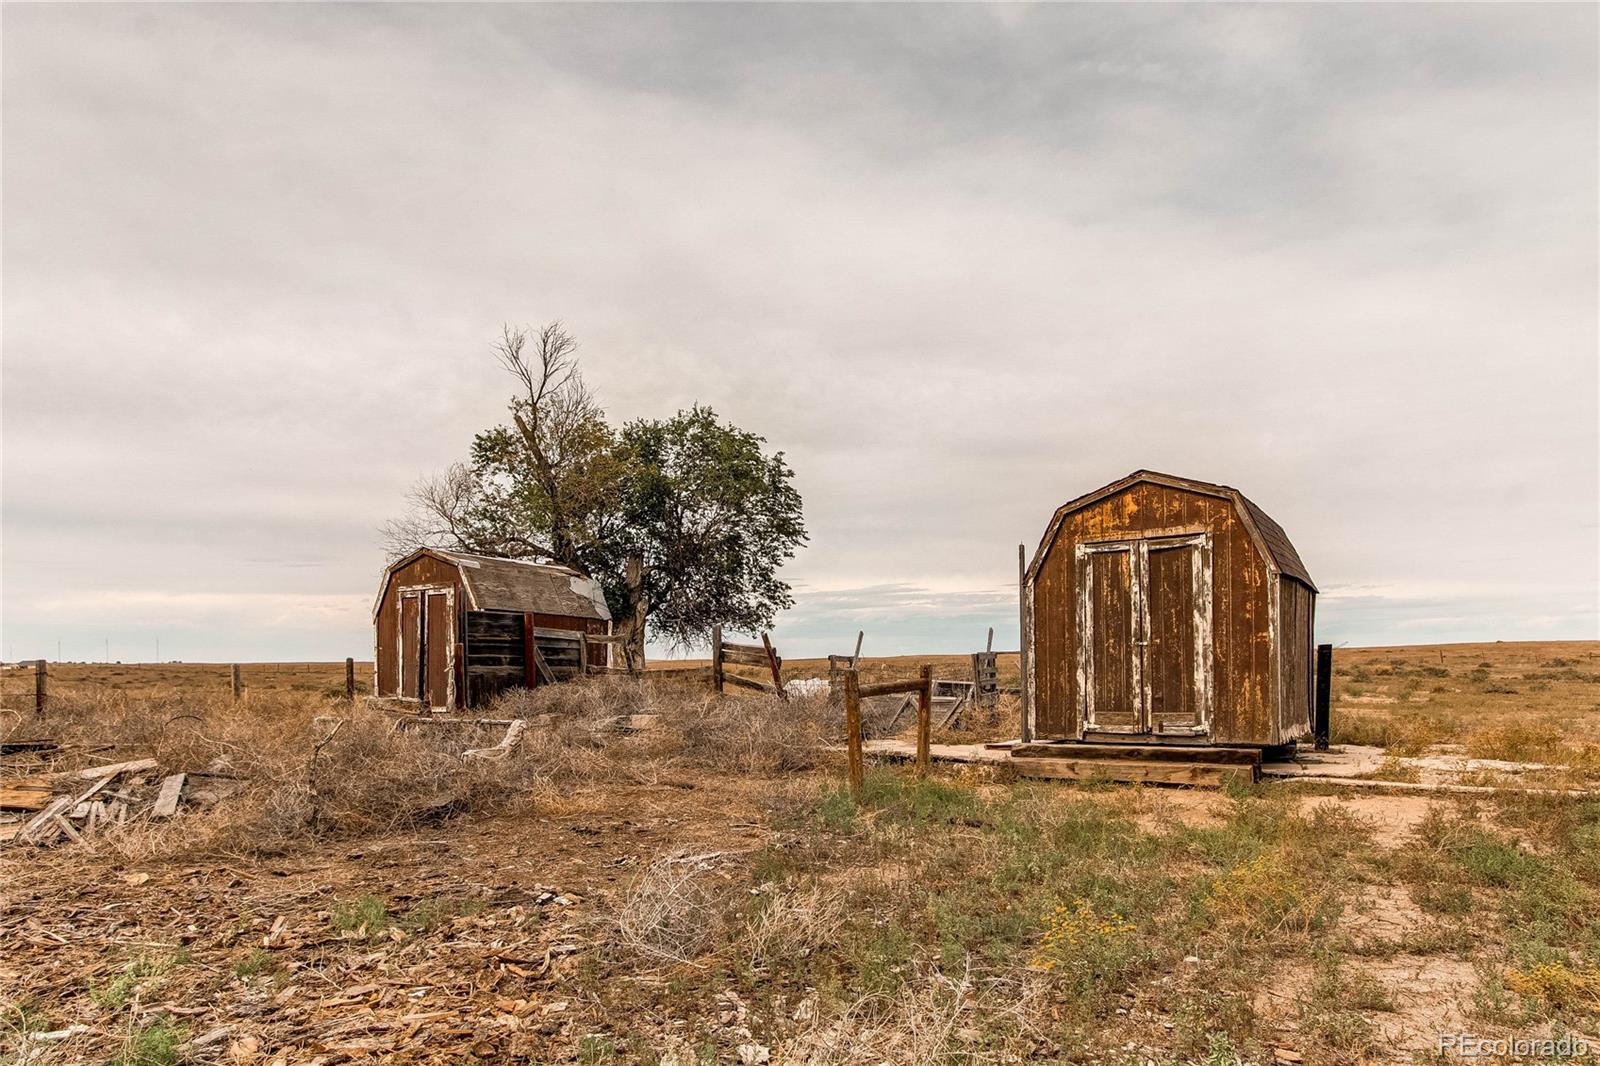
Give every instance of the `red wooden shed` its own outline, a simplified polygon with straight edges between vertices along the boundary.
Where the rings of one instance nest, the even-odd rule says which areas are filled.
[[[506,687],[537,684],[539,659],[555,677],[581,674],[594,654],[596,665],[604,665],[605,648],[590,650],[582,635],[605,636],[611,632],[611,617],[602,591],[594,581],[566,567],[424,547],[386,567],[373,612],[375,636],[375,689],[377,696],[413,700],[429,708],[454,709],[481,705]]]

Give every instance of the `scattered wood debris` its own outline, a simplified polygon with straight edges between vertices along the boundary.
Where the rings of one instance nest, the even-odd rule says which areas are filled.
[[[174,774],[158,779],[149,773],[157,768],[157,760],[148,758],[73,770],[15,778],[0,782],[0,844],[12,842],[51,847],[65,840],[78,843],[108,827],[142,819],[171,819],[185,800],[206,806],[240,790],[242,783],[218,774]]]

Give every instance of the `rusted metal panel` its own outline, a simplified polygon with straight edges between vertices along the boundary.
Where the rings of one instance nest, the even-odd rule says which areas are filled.
[[[1298,697],[1298,689],[1286,698],[1283,679],[1289,671],[1304,671],[1309,652],[1279,652],[1284,627],[1307,633],[1315,591],[1297,554],[1292,575],[1277,565],[1294,552],[1280,529],[1231,488],[1142,473],[1082,497],[1056,512],[1027,574],[1032,716],[1041,739],[1085,736],[1085,710],[1094,703],[1101,728],[1129,728],[1152,735],[1193,733],[1210,743],[1275,744],[1288,724],[1281,710]],[[1126,688],[1133,693],[1116,712],[1112,706]],[[1269,549],[1262,528],[1283,543]]]

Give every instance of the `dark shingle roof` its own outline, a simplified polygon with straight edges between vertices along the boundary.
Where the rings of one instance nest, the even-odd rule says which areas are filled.
[[[1281,526],[1247,497],[1233,489],[1251,521],[1257,528],[1274,562],[1282,574],[1294,578],[1315,590],[1314,584],[1303,562]]]
[[[415,551],[388,565],[374,610],[375,616],[394,573],[426,553],[456,566],[465,586],[470,610],[502,610],[612,621],[602,590],[596,582],[567,567],[473,554],[437,548],[424,548]]]
[[[602,592],[594,581],[567,567],[436,549],[438,554],[457,563],[468,589],[473,608],[480,610],[506,610],[611,620]]]

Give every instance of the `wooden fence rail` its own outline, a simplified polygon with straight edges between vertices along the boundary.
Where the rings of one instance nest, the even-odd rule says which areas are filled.
[[[766,634],[762,633],[760,646],[723,641],[721,624],[712,628],[711,643],[712,652],[711,683],[713,689],[720,692],[728,685],[774,694],[780,699],[786,698],[781,677],[781,660]],[[770,671],[772,680],[770,684],[727,672],[725,668],[728,664],[764,667]]]
[[[854,668],[846,669],[843,677],[849,785],[854,803],[861,805],[864,785],[863,747],[861,699],[877,696],[913,693],[918,694],[918,705],[915,771],[919,778],[926,777],[929,769],[930,753],[931,709],[933,685],[931,665],[923,665],[918,679],[877,683],[864,686],[860,684],[858,671]]]

